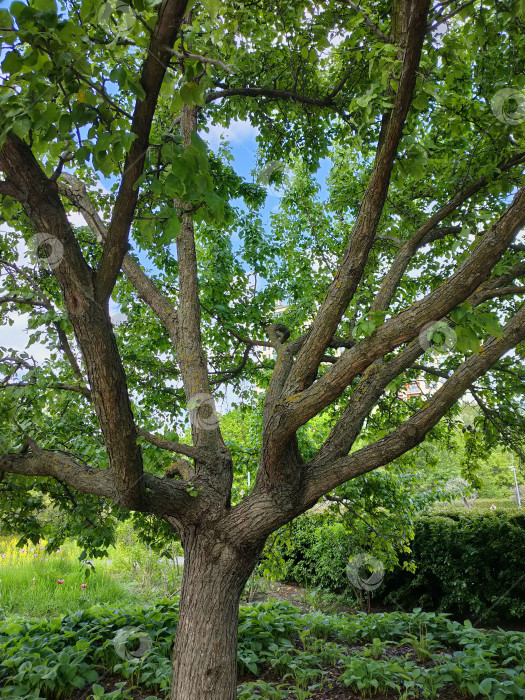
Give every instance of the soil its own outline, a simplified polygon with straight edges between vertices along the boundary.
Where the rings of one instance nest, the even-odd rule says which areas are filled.
[[[269,584],[267,589],[264,593],[260,592],[256,592],[251,598],[251,600],[241,600],[241,604],[264,602],[272,599],[289,602],[300,609],[303,612],[308,612],[313,608],[304,599],[306,589],[292,582],[280,583],[279,582]],[[350,612],[352,608],[348,608],[345,612]]]

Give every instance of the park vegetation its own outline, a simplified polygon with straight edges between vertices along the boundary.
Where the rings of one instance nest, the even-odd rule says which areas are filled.
[[[1,58],[0,113],[0,313],[5,324],[27,323],[29,348],[4,347],[0,359],[0,518],[4,533],[16,532],[29,544],[45,539],[50,556],[68,536],[78,541],[81,560],[105,555],[115,540],[118,521],[131,520],[146,544],[159,549],[182,542],[184,566],[176,623],[165,628],[157,686],[172,674],[171,700],[232,700],[236,697],[239,600],[272,535],[325,498],[349,512],[355,499],[370,500],[357,479],[376,473],[388,492],[388,469],[402,473],[415,449],[427,440],[448,440],[451,422],[461,429],[459,401],[468,394],[479,408],[478,424],[468,431],[464,475],[474,484],[482,452],[497,443],[523,456],[525,216],[524,5],[519,0],[382,0],[378,2],[195,0],[17,0],[0,12]],[[480,693],[514,693],[522,679],[511,654],[500,658],[491,645],[507,639],[487,637],[490,659],[459,644],[451,681],[437,673],[432,682],[452,682],[466,665],[472,672],[462,689],[484,674]],[[231,397],[251,410],[263,399],[249,454],[255,470],[242,493],[235,478],[247,468],[242,454],[227,445],[215,404],[220,397]],[[259,171],[244,179],[234,170],[227,146],[212,151],[205,139],[212,125],[235,129],[240,120],[257,129]],[[45,681],[54,682],[63,663],[77,687],[89,682],[102,644],[78,638],[78,647],[60,651]],[[432,391],[409,402],[402,388],[423,376],[436,383]],[[277,212],[264,213],[267,188],[281,188]],[[411,533],[409,512],[392,508],[399,516],[396,535]],[[324,158],[331,163],[326,192],[315,175]],[[252,653],[282,653],[280,637],[271,631],[272,643]],[[61,622],[41,629],[65,644]],[[31,685],[35,658],[17,672]],[[280,633],[285,609],[268,621]],[[31,635],[30,628],[7,627],[7,634]],[[352,663],[344,672],[350,685],[357,672]],[[400,635],[416,634],[405,619]],[[173,644],[172,669],[164,654]]]

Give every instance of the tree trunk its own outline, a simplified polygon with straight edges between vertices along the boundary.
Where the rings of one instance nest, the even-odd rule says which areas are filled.
[[[207,540],[206,534],[184,539],[184,564],[182,588],[179,606],[179,619],[174,648],[171,700],[234,700],[236,696],[237,670],[237,636],[239,600],[245,585],[256,563],[261,548],[255,546],[247,550],[240,551],[223,542]]]

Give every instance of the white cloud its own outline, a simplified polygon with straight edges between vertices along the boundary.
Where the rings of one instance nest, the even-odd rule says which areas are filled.
[[[70,212],[68,215],[68,219],[71,224],[76,227],[83,227],[87,225],[83,215],[78,212]]]
[[[249,141],[254,141],[259,132],[257,128],[252,125],[247,121],[233,120],[228,128],[218,125],[210,125],[208,133],[203,132],[202,136],[213,150],[217,149],[221,142],[221,138],[233,144],[240,144]]]
[[[14,322],[12,326],[6,325],[0,327],[0,346],[13,349],[20,352],[26,352],[34,358],[38,364],[49,358],[49,351],[47,347],[41,343],[35,343],[29,348],[26,347],[29,339],[29,332],[27,326],[29,315],[25,314],[19,314],[14,318]]]

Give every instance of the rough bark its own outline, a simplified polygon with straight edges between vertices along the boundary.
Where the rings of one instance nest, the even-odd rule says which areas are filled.
[[[323,377],[303,391],[289,395],[280,403],[280,410],[276,412],[273,426],[275,439],[284,443],[291,434],[339,396],[355,377],[359,375],[376,360],[405,342],[412,340],[426,323],[440,319],[468,297],[489,278],[492,269],[511,244],[525,222],[525,187],[516,193],[510,206],[495,224],[484,234],[476,248],[455,273],[439,287],[404,311],[377,328],[371,335],[345,352]]]
[[[140,83],[144,91],[144,99],[138,99],[135,106],[131,127],[131,132],[135,134],[135,138],[128,152],[107,238],[95,277],[95,287],[97,299],[103,301],[107,299],[111,293],[128,247],[128,238],[138,198],[138,188],[134,185],[142,173],[149,144],[150,131],[157,105],[158,97],[171,56],[169,48],[174,42],[183,20],[188,0],[164,0],[159,9],[156,25],[152,33],[148,51],[141,70]]]
[[[248,548],[238,549],[206,533],[195,531],[184,536],[184,553],[185,557],[181,597],[179,603],[179,619],[174,648],[171,700],[234,700],[236,696],[237,670],[237,634],[239,601],[244,587],[255,565],[262,547],[261,542]]]
[[[18,200],[24,209],[38,240],[43,240],[45,245],[54,240],[61,248],[62,254],[53,271],[61,288],[65,306],[83,356],[88,375],[92,400],[103,435],[119,502],[123,507],[138,508],[144,496],[143,470],[141,450],[136,441],[136,430],[128,392],[126,375],[113,332],[107,301],[103,303],[96,299],[93,273],[83,256],[59,196],[56,183],[46,176],[27,144],[14,135],[9,135],[0,152],[0,168],[9,175],[9,180],[16,189]]]
[[[373,243],[387,194],[394,162],[403,133],[403,129],[412,98],[426,30],[426,20],[429,7],[429,0],[413,0],[403,3],[403,21],[406,26],[406,45],[403,51],[403,60],[398,87],[392,106],[384,115],[374,166],[342,261],[311,328],[308,337],[301,350],[288,380],[288,394],[303,390],[313,382],[321,359],[330,340],[333,336],[346,309],[361,279],[368,254]]]

